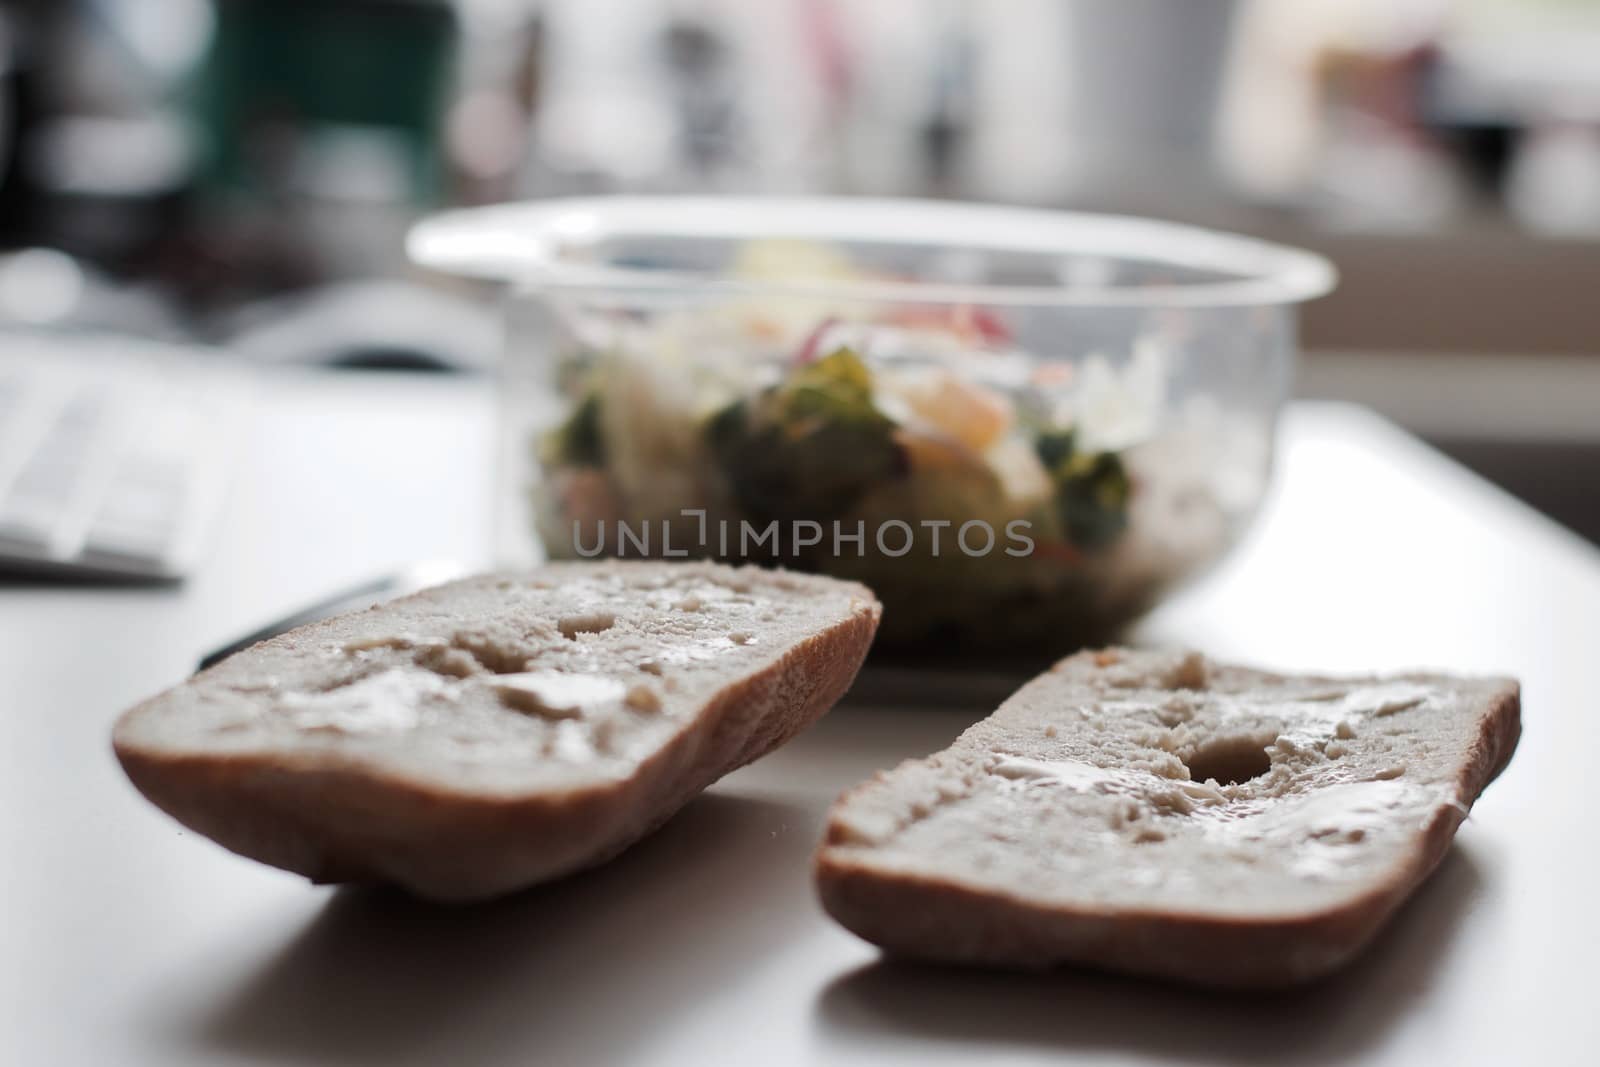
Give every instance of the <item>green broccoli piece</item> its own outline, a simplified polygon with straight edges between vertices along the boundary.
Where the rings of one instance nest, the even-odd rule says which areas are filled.
[[[1131,482],[1121,458],[1114,452],[1077,451],[1073,431],[1049,431],[1041,434],[1035,445],[1036,451],[1049,473],[1055,488],[1056,511],[1073,544],[1086,549],[1102,548],[1120,535],[1127,526]]]
[[[709,419],[706,430],[708,445],[741,508],[755,521],[809,519],[820,521],[844,515],[867,488],[905,473],[903,452],[892,437],[897,425],[873,405],[871,373],[859,356],[848,348],[840,348],[794,372],[786,381],[722,409]]]

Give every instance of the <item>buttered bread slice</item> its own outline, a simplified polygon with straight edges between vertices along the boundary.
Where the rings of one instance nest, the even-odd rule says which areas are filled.
[[[1520,733],[1517,682],[1421,674],[1379,678],[1290,677],[1212,663],[1195,654],[1113,650],[1072,656],[1024,687],[940,754],[903,764],[844,795],[831,812],[815,868],[822,903],[842,925],[897,956],[1022,967],[1077,964],[1219,987],[1271,987],[1321,976],[1354,956],[1439,862],[1476,796],[1509,762]]]
[[[875,632],[881,607],[866,587],[829,578],[707,564],[557,563],[530,572],[479,577],[451,583],[365,611],[315,623],[250,648],[127,712],[114,729],[114,751],[142,794],[185,825],[240,854],[325,882],[389,882],[428,897],[458,900],[494,896],[602,862],[659,825],[710,783],[787,741],[831,707],[851,684]]]

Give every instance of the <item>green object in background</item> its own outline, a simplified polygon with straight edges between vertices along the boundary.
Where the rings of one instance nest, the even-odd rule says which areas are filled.
[[[208,145],[206,181],[210,188],[270,197],[281,193],[300,154],[326,130],[356,128],[387,134],[405,153],[409,200],[420,205],[437,201],[442,187],[441,126],[451,90],[457,35],[455,12],[446,0],[217,0],[215,34],[198,81],[195,108]]]
[[[1057,511],[1072,543],[1080,548],[1093,549],[1110,544],[1126,528],[1131,482],[1122,460],[1116,453],[1080,451],[1076,445],[1076,436],[1071,430],[1042,433],[1036,444],[1036,452],[1048,471],[1055,486]]]
[[[545,462],[583,467],[602,467],[606,459],[606,451],[600,416],[600,399],[597,391],[589,391],[572,414],[543,445],[543,458]]]
[[[825,521],[844,515],[868,488],[903,474],[906,460],[893,435],[897,425],[874,406],[871,371],[855,352],[844,346],[792,373],[786,381],[748,399],[736,402],[712,417],[707,427],[708,443],[740,506],[759,524],[775,519]]]

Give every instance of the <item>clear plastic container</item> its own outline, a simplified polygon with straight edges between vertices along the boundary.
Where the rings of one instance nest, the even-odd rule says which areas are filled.
[[[887,605],[880,641],[890,645],[1053,652],[1108,638],[1234,546],[1262,498],[1271,466],[1275,420],[1290,383],[1296,344],[1296,304],[1331,289],[1335,272],[1321,257],[1252,240],[1145,220],[946,203],[844,199],[619,198],[550,201],[456,212],[422,222],[411,236],[412,255],[428,267],[509,282],[497,555],[509,566],[548,556],[714,557],[796,567],[865,581]]]

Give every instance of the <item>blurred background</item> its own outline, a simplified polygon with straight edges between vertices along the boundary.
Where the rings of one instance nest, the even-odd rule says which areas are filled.
[[[718,191],[918,195],[1140,213],[1253,233],[1325,252],[1344,273],[1339,293],[1306,309],[1301,394],[1368,402],[1593,540],[1600,534],[1600,0],[510,0],[3,0],[0,22],[0,319],[9,325],[102,327],[154,338],[217,343],[255,360],[484,371],[493,366],[497,341],[490,294],[410,269],[401,246],[409,222],[439,207],[578,193]]]

